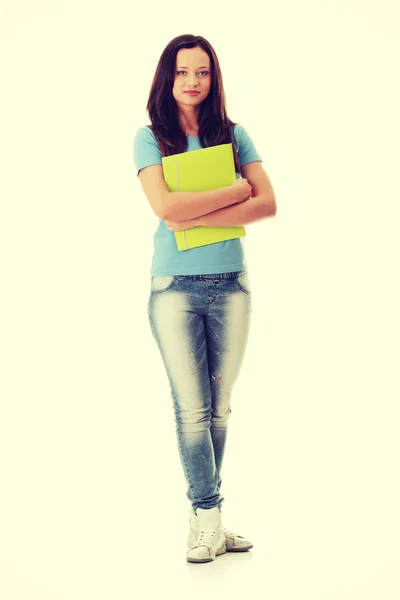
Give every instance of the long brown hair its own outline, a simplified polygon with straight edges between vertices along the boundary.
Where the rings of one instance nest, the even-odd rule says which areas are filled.
[[[233,126],[238,124],[228,118],[226,108],[225,96],[219,62],[215,52],[210,43],[203,37],[189,34],[185,34],[172,39],[162,53],[157,66],[151,87],[148,102],[146,107],[151,121],[150,127],[157,141],[163,156],[185,152],[188,148],[188,141],[179,124],[177,107],[172,91],[174,83],[176,67],[176,55],[181,48],[189,48],[200,47],[207,53],[210,59],[211,71],[211,86],[207,98],[200,104],[199,119],[199,140],[202,147],[206,147],[232,143],[236,173],[241,173],[240,164],[233,132]]]

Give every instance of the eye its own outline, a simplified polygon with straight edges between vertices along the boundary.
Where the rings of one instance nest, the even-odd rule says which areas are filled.
[[[178,70],[177,75],[180,75],[180,73],[186,73],[186,71],[181,70],[183,71],[179,71]],[[202,71],[199,73],[205,73],[205,75],[207,75],[210,73],[207,71]]]

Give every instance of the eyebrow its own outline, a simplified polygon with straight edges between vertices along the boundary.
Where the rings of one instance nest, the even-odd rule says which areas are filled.
[[[206,66],[202,66],[197,68],[205,68],[209,69],[211,67]],[[181,67],[176,67],[179,68],[187,69],[189,67],[179,66]]]

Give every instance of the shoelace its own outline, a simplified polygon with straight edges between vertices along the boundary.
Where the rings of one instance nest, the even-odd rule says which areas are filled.
[[[210,548],[214,541],[214,537],[216,533],[216,529],[209,531],[202,529],[199,533],[199,537],[194,546],[193,547],[201,545],[205,545]]]
[[[235,534],[230,531],[225,527],[222,527],[223,532],[226,537],[237,538],[245,539],[243,538],[244,537],[237,534]]]
[[[242,537],[241,535],[235,534],[229,530],[225,527],[222,527],[223,532],[225,536],[228,536],[233,538],[238,537]]]

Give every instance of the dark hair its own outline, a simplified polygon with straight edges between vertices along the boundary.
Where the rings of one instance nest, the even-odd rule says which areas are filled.
[[[211,73],[211,86],[207,98],[200,104],[199,119],[199,140],[202,147],[206,147],[232,143],[236,173],[241,173],[240,164],[233,134],[233,126],[238,124],[228,119],[221,73],[218,59],[214,50],[209,42],[203,37],[189,34],[185,34],[172,39],[162,53],[158,63],[151,87],[148,102],[146,107],[151,121],[150,127],[157,141],[163,156],[185,152],[188,148],[188,140],[181,128],[178,119],[178,110],[172,91],[174,83],[176,67],[176,55],[181,48],[189,48],[200,47],[207,53],[210,59]]]

